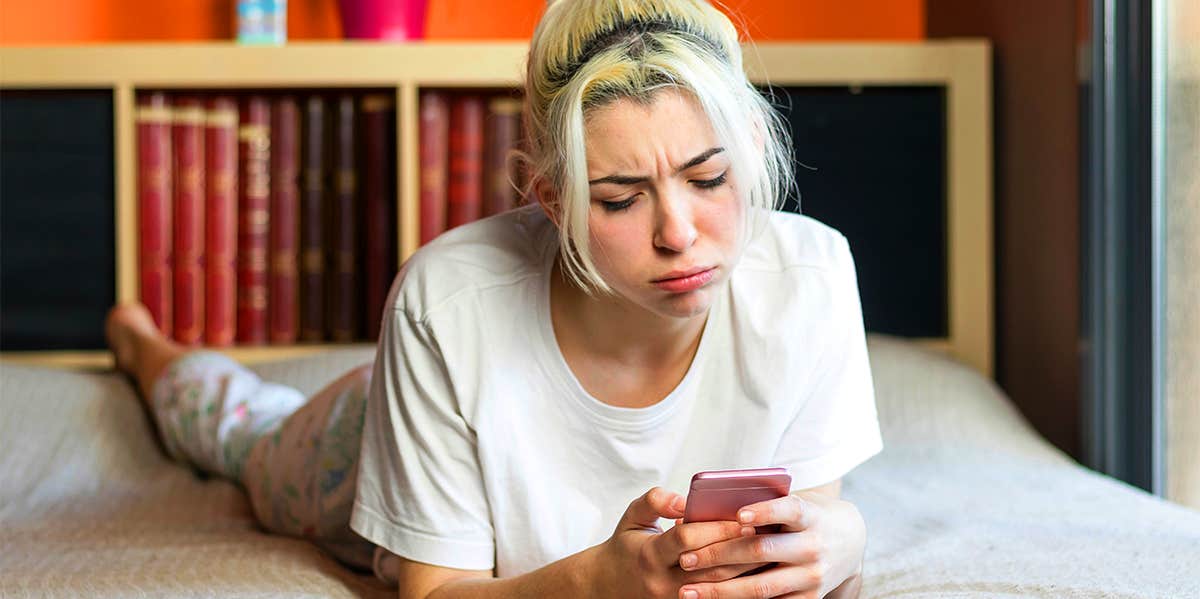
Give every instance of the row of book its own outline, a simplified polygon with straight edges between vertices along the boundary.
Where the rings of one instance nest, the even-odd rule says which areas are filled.
[[[397,270],[395,111],[392,94],[371,92],[322,94],[149,92],[139,94],[137,108],[140,224],[139,271],[142,298],[162,330],[182,344],[220,346],[375,340],[389,283]],[[512,208],[519,196],[512,151],[520,147],[520,101],[510,95],[428,90],[419,96],[420,240],[423,245],[447,229]]]
[[[376,338],[384,301],[396,269],[396,138],[394,94],[361,91],[328,94],[144,92],[136,98],[139,222],[139,272],[141,296],[162,331],[183,344],[213,346],[279,344],[328,341],[347,342]]]
[[[508,93],[484,94],[473,91],[424,90],[419,97],[420,240],[423,245],[448,229],[511,209],[519,200],[518,190],[522,184],[513,151],[521,149],[521,101]]]

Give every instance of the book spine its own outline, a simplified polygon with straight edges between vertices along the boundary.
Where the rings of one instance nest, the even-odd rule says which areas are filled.
[[[270,148],[271,172],[269,306],[269,339],[272,344],[290,344],[296,342],[298,323],[298,209],[299,193],[297,177],[297,166],[299,162],[299,113],[295,97],[285,96],[276,99],[273,104]]]
[[[238,206],[237,185],[237,149],[238,113],[236,100],[229,96],[219,96],[207,100],[205,151],[206,155],[205,278],[205,344],[216,347],[232,346],[235,336],[237,213]]]
[[[197,345],[203,340],[204,324],[204,244],[205,230],[204,109],[202,101],[196,97],[178,97],[174,103],[173,120],[173,135],[175,168],[174,209],[174,337],[179,343],[190,346]]]
[[[420,241],[422,245],[431,241],[446,230],[446,217],[448,165],[449,108],[446,94],[436,91],[424,91],[420,96],[419,119],[420,205]]]
[[[366,338],[373,341],[377,339],[387,294],[395,272],[395,168],[396,160],[394,150],[396,137],[394,103],[391,96],[383,94],[372,94],[364,97],[361,103],[363,142],[362,198],[364,205],[363,229],[365,238],[365,258],[364,287]]]
[[[306,342],[318,342],[324,339],[325,285],[324,246],[325,173],[328,147],[325,102],[321,96],[313,95],[306,98],[303,120],[302,168],[300,198],[300,213],[299,300],[300,306],[299,339]]]
[[[267,341],[267,325],[266,321],[268,305],[267,260],[270,219],[269,207],[270,195],[270,102],[262,96],[249,96],[242,99],[239,114],[239,188],[237,340],[240,344],[259,345]]]
[[[172,125],[172,113],[165,93],[156,92],[140,95],[137,100],[136,116],[138,168],[139,236],[139,271],[140,301],[147,307],[160,331],[167,335],[173,334],[172,265],[173,166],[171,129]]]
[[[447,191],[447,227],[451,228],[477,220],[482,215],[483,140],[484,106],[481,96],[464,95],[455,98],[451,103],[450,111],[449,158],[449,183]]]
[[[358,337],[357,319],[359,302],[357,263],[357,194],[355,140],[355,104],[353,95],[343,94],[337,98],[334,106],[333,147],[333,163],[332,167],[333,189],[329,223],[329,260],[327,264],[327,320],[330,340],[337,342],[351,342]]]
[[[484,214],[490,216],[507,211],[515,205],[517,195],[508,165],[509,152],[517,148],[519,141],[521,104],[519,100],[507,97],[497,97],[490,100],[484,139],[485,143],[484,158],[485,187]]]

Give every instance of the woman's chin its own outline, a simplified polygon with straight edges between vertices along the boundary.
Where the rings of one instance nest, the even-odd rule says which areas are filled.
[[[690,318],[705,314],[712,303],[712,290],[710,285],[696,290],[682,293],[673,293],[657,298],[655,312],[666,317],[682,319]]]

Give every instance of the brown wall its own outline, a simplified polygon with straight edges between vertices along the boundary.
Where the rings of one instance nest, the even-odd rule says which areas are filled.
[[[927,31],[929,38],[975,36],[990,38],[994,46],[997,280],[997,379],[1035,427],[1055,445],[1078,458],[1080,454],[1080,372],[1077,350],[1079,331],[1079,190],[1078,177],[1079,121],[1076,56],[1077,0],[927,0]]]

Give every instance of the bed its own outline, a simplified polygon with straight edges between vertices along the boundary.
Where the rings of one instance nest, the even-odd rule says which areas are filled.
[[[1082,468],[1037,435],[1002,392],[974,369],[909,341],[872,335],[869,344],[885,450],[845,478],[844,495],[861,509],[869,529],[863,597],[1200,597],[1200,514]],[[265,596],[391,597],[371,576],[348,571],[306,541],[266,534],[257,529],[245,497],[232,483],[204,478],[165,458],[128,380],[114,373],[65,371],[0,362],[0,597]],[[321,355],[255,366],[260,375],[311,392],[347,368],[371,359],[370,350],[340,350]]]

